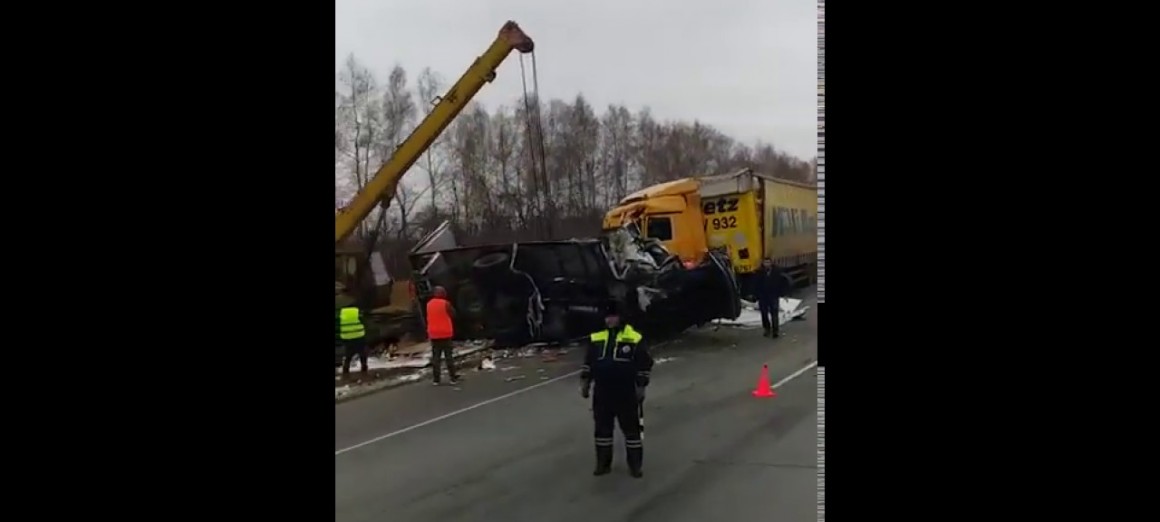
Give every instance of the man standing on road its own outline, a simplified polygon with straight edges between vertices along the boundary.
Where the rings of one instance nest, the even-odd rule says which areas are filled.
[[[780,299],[786,292],[787,282],[782,271],[771,258],[765,258],[762,262],[762,268],[758,276],[758,303],[765,335],[774,338],[779,337],[780,318],[779,313],[779,305]]]
[[[432,358],[433,384],[439,386],[441,379],[441,360],[445,360],[447,369],[451,384],[458,384],[459,378],[454,366],[452,341],[454,334],[453,320],[455,316],[455,309],[448,300],[446,289],[440,285],[433,288],[434,297],[429,300],[426,306],[427,333],[432,347]]]
[[[365,328],[360,317],[360,310],[353,305],[339,309],[339,338],[344,347],[344,354],[342,374],[345,379],[349,377],[351,363],[356,354],[360,359],[361,374],[365,376],[368,372],[367,349],[365,335]]]
[[[590,396],[592,383],[596,383],[592,403],[595,425],[594,435],[597,460],[594,475],[599,476],[610,472],[613,458],[614,422],[618,423],[625,439],[626,459],[631,476],[638,478],[643,476],[643,446],[638,408],[644,398],[644,391],[649,383],[653,360],[642,340],[643,336],[629,325],[621,323],[616,304],[610,303],[606,312],[606,329],[591,334],[584,363],[581,369],[581,394],[586,400]]]

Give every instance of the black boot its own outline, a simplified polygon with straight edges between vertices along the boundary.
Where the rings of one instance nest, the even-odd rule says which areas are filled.
[[[626,449],[626,458],[629,469],[630,475],[635,478],[639,478],[643,476],[643,447],[630,447]]]
[[[598,476],[607,474],[611,471],[611,467],[613,456],[613,448],[610,446],[596,446],[596,466],[593,475]]]

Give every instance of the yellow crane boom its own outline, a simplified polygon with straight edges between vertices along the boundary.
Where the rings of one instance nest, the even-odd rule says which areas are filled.
[[[513,50],[528,54],[534,50],[534,43],[514,21],[508,21],[502,27],[495,40],[483,54],[477,58],[463,75],[437,102],[435,106],[404,141],[387,162],[383,164],[373,177],[335,217],[336,245],[351,234],[362,220],[366,218],[380,200],[388,201],[393,195],[401,178],[485,84],[491,82],[495,77],[497,68]]]

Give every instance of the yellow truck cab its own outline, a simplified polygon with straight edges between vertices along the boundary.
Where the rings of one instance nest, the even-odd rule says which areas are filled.
[[[753,277],[765,257],[774,258],[794,285],[812,281],[817,260],[816,226],[817,202],[816,186],[785,180],[744,169],[733,173],[672,181],[645,188],[623,198],[617,206],[606,213],[603,223],[605,231],[636,221],[644,236],[657,239],[685,262],[699,263],[710,248],[728,251],[744,297],[753,297]]]

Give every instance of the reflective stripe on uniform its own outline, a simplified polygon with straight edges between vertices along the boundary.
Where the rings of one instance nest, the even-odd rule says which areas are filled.
[[[617,342],[625,341],[633,343],[638,343],[642,340],[643,336],[630,325],[626,324],[622,330],[617,336]]]
[[[638,344],[644,337],[630,325],[626,325],[616,334],[615,343],[610,343],[609,338],[608,329],[590,334],[590,341],[594,343],[598,342],[602,342],[602,348],[600,352],[600,359],[607,359],[609,346],[616,346],[622,343],[631,344]]]
[[[359,310],[355,307],[348,307],[340,309],[340,339],[345,340],[349,340],[361,338],[365,336],[365,329],[359,318]]]

